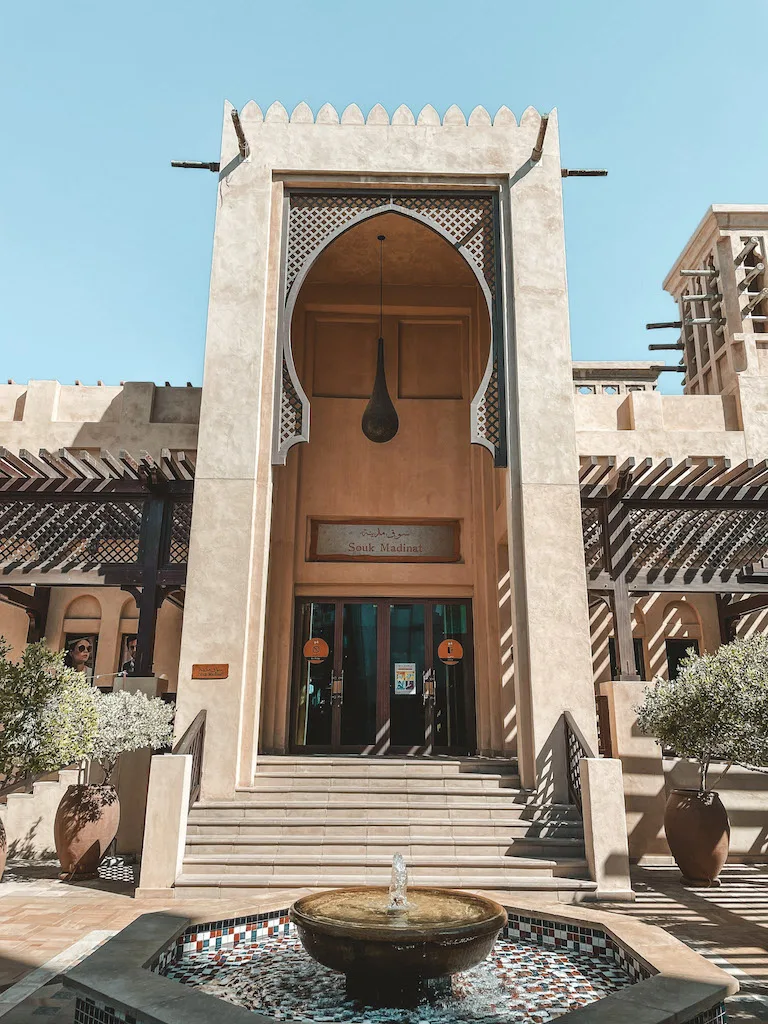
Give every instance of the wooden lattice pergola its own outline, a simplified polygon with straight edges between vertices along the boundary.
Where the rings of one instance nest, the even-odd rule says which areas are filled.
[[[622,461],[612,456],[583,456],[579,463],[587,584],[591,596],[605,597],[612,607],[619,677],[636,680],[632,635],[630,596],[668,590],[716,594],[722,641],[731,640],[738,617],[768,606],[768,460],[748,459],[733,467],[727,458],[690,457],[679,461],[629,458]]]
[[[139,609],[136,675],[151,675],[157,612],[166,597],[179,603],[186,580],[195,463],[189,453],[163,450],[159,461],[143,451],[137,460],[127,452],[49,451],[41,449],[37,455],[23,449],[16,453],[0,447],[0,599],[25,609],[30,617],[30,639],[43,635],[51,585],[115,585],[133,594]]]

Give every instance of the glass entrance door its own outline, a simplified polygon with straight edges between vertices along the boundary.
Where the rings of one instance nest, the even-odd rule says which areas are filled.
[[[475,745],[471,609],[470,601],[357,600],[352,599],[298,600],[291,734],[292,749],[310,752],[356,752],[377,755],[395,754],[424,755],[436,753],[473,754]]]

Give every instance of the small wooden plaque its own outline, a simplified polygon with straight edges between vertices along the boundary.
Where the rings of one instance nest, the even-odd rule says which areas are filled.
[[[228,674],[229,664],[193,664],[192,669],[192,679],[208,680],[211,679],[224,679],[228,678]]]

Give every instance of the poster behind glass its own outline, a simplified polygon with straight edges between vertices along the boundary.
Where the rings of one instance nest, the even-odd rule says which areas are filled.
[[[79,671],[83,671],[89,681],[94,682],[94,670],[98,639],[98,634],[66,633],[65,638],[65,657],[64,662],[66,666],[74,668]]]
[[[120,655],[119,662],[119,673],[125,675],[135,675],[135,660],[137,641],[137,633],[123,633],[121,637]]]

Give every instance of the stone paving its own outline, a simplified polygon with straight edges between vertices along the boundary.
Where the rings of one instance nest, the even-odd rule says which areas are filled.
[[[236,901],[135,899],[130,869],[106,869],[101,880],[73,885],[58,881],[54,868],[9,868],[0,887],[0,1023],[5,1024],[72,1024],[74,1001],[54,978],[103,940],[141,914],[159,910],[174,911],[185,917],[214,918],[245,913],[255,904],[252,897]],[[632,877],[638,900],[633,904],[600,904],[601,908],[629,914],[671,932],[738,978],[742,991],[728,1002],[728,1011],[731,1024],[768,1024],[768,866],[732,866],[725,869],[721,889],[687,889],[679,884],[679,873],[673,867],[636,869]],[[307,889],[264,891],[266,902],[285,907]],[[26,976],[27,990],[10,988]],[[40,982],[49,982],[30,995],[27,991]]]

